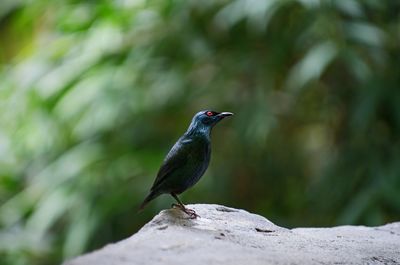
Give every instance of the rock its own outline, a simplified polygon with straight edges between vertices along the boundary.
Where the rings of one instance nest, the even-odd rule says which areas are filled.
[[[75,258],[64,265],[105,265],[160,264],[189,265],[204,264],[208,265],[233,264],[247,265],[256,264],[400,264],[400,222],[377,227],[353,226],[344,226],[329,228],[304,228],[288,229],[277,226],[263,217],[240,210],[218,205],[188,205],[202,217],[194,220],[189,219],[180,211],[176,209],[164,210],[138,232],[132,236],[115,244],[111,244],[97,251]]]

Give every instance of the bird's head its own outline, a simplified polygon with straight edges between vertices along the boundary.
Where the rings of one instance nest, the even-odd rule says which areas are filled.
[[[193,119],[193,121],[199,122],[207,126],[212,126],[214,125],[226,117],[231,116],[234,114],[230,112],[219,112],[208,110],[204,110],[206,111],[201,111],[196,114]]]
[[[234,114],[230,112],[218,112],[209,110],[205,110],[197,113],[193,118],[191,124],[189,128],[189,132],[209,132],[213,126],[226,117],[231,116]]]

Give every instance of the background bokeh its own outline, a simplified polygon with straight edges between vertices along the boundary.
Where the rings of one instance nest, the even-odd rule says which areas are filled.
[[[245,209],[264,216],[280,226],[327,226],[343,224],[380,225],[400,218],[400,0],[270,0],[266,1],[246,0],[167,0],[106,0],[96,1],[62,0],[1,0],[0,8],[0,263],[6,265],[37,265],[56,264],[68,258],[130,236],[162,209],[169,207],[174,200],[168,196],[158,198],[139,214],[137,208],[146,194],[167,151],[187,127],[193,114],[202,109],[234,112],[235,116],[220,123],[213,131],[213,153],[210,167],[200,182],[181,197],[185,203],[216,203]]]

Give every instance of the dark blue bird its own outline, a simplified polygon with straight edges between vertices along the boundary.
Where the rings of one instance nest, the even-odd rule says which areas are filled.
[[[212,128],[225,117],[233,115],[234,114],[229,112],[201,111],[194,116],[188,129],[182,137],[176,142],[167,155],[160,169],[148,195],[139,208],[142,209],[153,199],[162,194],[171,194],[179,204],[172,205],[182,210],[192,218],[198,217],[194,210],[186,208],[177,196],[197,183],[206,170],[209,164],[211,152],[211,140],[210,136]]]

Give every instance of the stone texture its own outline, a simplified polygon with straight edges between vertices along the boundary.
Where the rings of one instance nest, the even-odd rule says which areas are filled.
[[[400,264],[400,222],[377,227],[353,226],[344,226],[329,228],[305,228],[287,229],[275,225],[263,217],[240,210],[218,205],[188,205],[202,217],[194,220],[187,219],[185,215],[176,209],[164,210],[138,232],[132,236],[115,244],[111,244],[99,250],[68,261],[64,265],[90,265],[175,264],[195,265],[199,264],[214,265],[227,264],[231,265],[238,264],[250,265],[255,264]]]

